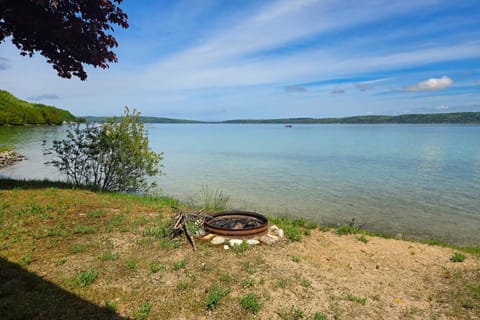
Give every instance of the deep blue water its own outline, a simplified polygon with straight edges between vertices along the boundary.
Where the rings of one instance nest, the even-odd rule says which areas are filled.
[[[295,125],[291,129],[280,125],[253,124],[235,125],[159,124],[148,127],[151,146],[156,151],[164,151],[164,174],[157,180],[163,192],[187,200],[199,200],[202,187],[207,185],[210,190],[218,189],[230,196],[230,206],[272,214],[305,217],[323,223],[344,223],[354,218],[371,230],[402,234],[408,237],[439,238],[461,244],[480,244],[480,126],[442,125]],[[57,175],[54,169],[44,167],[40,141],[61,137],[65,129],[61,127],[34,127],[24,128],[0,127],[0,144],[14,143],[19,151],[27,155],[28,161],[0,171],[0,175],[21,178],[51,178]]]

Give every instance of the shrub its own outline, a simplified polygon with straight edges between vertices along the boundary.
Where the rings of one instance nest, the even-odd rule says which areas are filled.
[[[101,127],[90,125],[81,128],[78,124],[67,131],[67,138],[63,140],[55,140],[52,146],[44,150],[44,154],[51,158],[45,163],[58,168],[62,174],[66,175],[68,181],[77,186],[85,185],[98,190],[108,191],[136,192],[150,189],[155,183],[147,181],[146,176],[154,176],[160,173],[159,163],[162,158],[162,154],[157,154],[150,149],[143,123],[138,122],[140,113],[134,110],[131,114],[127,106],[124,113],[117,122],[114,117]]]

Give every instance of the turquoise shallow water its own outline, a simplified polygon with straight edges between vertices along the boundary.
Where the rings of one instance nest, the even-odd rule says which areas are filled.
[[[350,221],[353,217],[369,229],[420,238],[437,238],[469,245],[480,243],[480,126],[426,125],[296,125],[289,129],[281,125],[260,125],[256,124],[230,125],[162,124],[148,127],[151,145],[154,150],[164,152],[164,175],[157,180],[165,194],[172,194],[186,200],[199,200],[201,187],[208,184],[209,189],[219,189],[230,196],[232,207],[274,214],[287,214],[293,217],[305,217],[323,223],[340,223]],[[57,176],[55,169],[44,167],[40,141],[62,136],[65,129],[61,127],[18,128],[4,127],[0,129],[0,143],[15,143],[18,149],[29,157],[28,161],[0,171],[1,176],[40,178]]]

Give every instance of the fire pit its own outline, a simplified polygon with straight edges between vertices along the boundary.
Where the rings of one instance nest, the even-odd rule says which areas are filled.
[[[264,216],[258,213],[243,211],[225,211],[214,215],[209,220],[204,223],[204,228],[211,233],[238,238],[250,238],[263,235],[268,232],[268,219]]]

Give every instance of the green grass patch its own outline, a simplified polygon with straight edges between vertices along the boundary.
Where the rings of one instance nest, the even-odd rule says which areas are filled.
[[[219,286],[212,286],[214,287],[210,288],[210,292],[207,299],[206,305],[206,309],[212,311],[216,309],[220,303],[222,299],[226,297],[230,292],[230,288],[226,288]]]
[[[455,252],[451,257],[450,260],[453,262],[463,262],[465,259],[465,255],[464,255],[460,253]]]
[[[240,304],[243,309],[253,314],[257,314],[261,309],[261,304],[258,298],[255,294],[247,294],[240,299]]]
[[[172,268],[174,271],[178,271],[178,270],[186,268],[186,261],[184,258],[183,260],[177,261],[174,262],[172,266]]]
[[[133,317],[137,320],[147,320],[150,313],[151,312],[152,304],[147,302],[143,302],[138,309],[134,310]]]
[[[74,227],[73,232],[77,234],[94,234],[98,231],[97,230],[95,227],[86,225],[78,225]]]
[[[73,286],[78,287],[85,287],[94,283],[100,273],[97,270],[93,269],[89,269],[85,271],[77,271],[76,275],[71,283]]]
[[[363,305],[365,305],[367,301],[367,299],[366,297],[362,297],[356,296],[352,294],[347,294],[347,296],[345,298],[346,300],[357,303]]]

